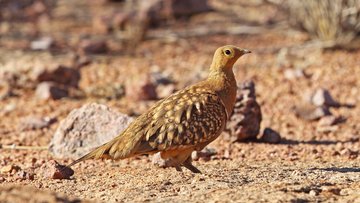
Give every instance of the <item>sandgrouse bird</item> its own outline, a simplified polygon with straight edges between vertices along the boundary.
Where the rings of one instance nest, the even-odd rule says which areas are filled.
[[[181,165],[195,173],[201,173],[199,169],[192,165],[191,154],[194,150],[200,151],[207,145],[218,137],[225,127],[228,119],[232,112],[235,103],[237,87],[235,77],[232,68],[237,59],[243,55],[252,52],[230,45],[217,48],[212,62],[209,75],[207,79],[177,92],[157,102],[146,112],[133,121],[121,134],[110,141],[98,147],[92,151],[69,165],[68,167],[87,159],[94,158],[102,158],[123,159],[142,154],[152,154],[157,152],[161,152],[161,158],[165,159],[168,166],[174,166],[176,170],[181,171]]]

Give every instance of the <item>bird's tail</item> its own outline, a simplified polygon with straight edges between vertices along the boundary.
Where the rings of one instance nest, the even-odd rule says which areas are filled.
[[[70,167],[82,161],[89,159],[109,158],[109,151],[113,143],[113,141],[108,142],[98,147],[92,151],[78,159],[66,166],[66,167]]]

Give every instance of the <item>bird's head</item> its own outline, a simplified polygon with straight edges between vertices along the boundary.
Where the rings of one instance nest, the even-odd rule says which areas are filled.
[[[244,49],[231,45],[227,45],[222,47],[221,47],[216,50],[214,56],[211,66],[211,71],[222,71],[231,70],[235,62],[242,56],[246,54],[251,53],[251,51]]]

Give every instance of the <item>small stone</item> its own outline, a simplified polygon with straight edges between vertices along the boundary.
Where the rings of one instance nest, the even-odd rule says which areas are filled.
[[[295,79],[302,78],[306,77],[306,75],[304,71],[305,70],[299,69],[286,69],[284,72],[284,77],[289,80],[293,80]]]
[[[312,120],[317,120],[323,117],[331,115],[331,113],[327,107],[323,106],[316,106],[308,104],[302,104],[295,106],[293,109],[296,116],[305,120],[314,121]]]
[[[55,83],[51,82],[43,82],[38,84],[35,93],[36,97],[43,100],[52,99],[57,100],[68,96],[68,90],[62,87],[61,87]]]
[[[49,127],[49,126],[55,122],[56,122],[56,118],[46,117],[27,116],[27,117],[22,118],[18,126],[18,127],[21,131],[30,130],[40,129]]]
[[[193,151],[191,155],[192,159],[196,161],[199,160],[208,161],[212,158],[211,157],[217,154],[216,150],[212,148],[207,148],[207,147],[202,150],[200,151]]]
[[[270,128],[265,128],[262,136],[261,139],[264,142],[274,144],[279,143],[281,141],[281,137],[279,133]]]
[[[22,170],[20,171],[15,174],[16,179],[21,180],[27,180],[25,179],[30,180],[34,180],[34,173],[30,173]]]
[[[80,43],[79,48],[80,53],[85,54],[103,54],[107,52],[108,51],[108,47],[106,41],[102,40],[97,41],[89,40],[85,40]]]
[[[119,113],[104,105],[93,103],[90,104],[87,104],[78,109],[74,109],[59,125],[50,142],[49,151],[58,158],[71,158],[76,159],[104,143],[109,141],[120,134],[134,119],[125,114]]]
[[[33,50],[48,50],[53,44],[53,39],[50,37],[45,37],[38,39],[31,42],[30,44],[30,48]]]
[[[332,126],[337,124],[343,121],[344,119],[340,116],[329,115],[329,116],[322,117],[318,122],[318,127],[328,126]]]
[[[337,107],[341,106],[340,105],[337,101],[334,100],[329,91],[323,88],[321,88],[316,90],[312,97],[312,103],[317,106]]]
[[[340,195],[341,191],[341,189],[336,187],[330,186],[324,186],[320,189],[322,189],[322,192],[326,192],[331,193],[336,195]]]
[[[74,68],[68,67],[61,65],[56,65],[51,68],[39,70],[38,71],[36,78],[38,82],[44,82],[49,81],[64,85],[65,86],[69,86],[77,88],[80,80],[80,74],[79,70]]]
[[[10,173],[15,171],[15,172],[20,170],[21,168],[15,165],[7,165],[5,166],[0,169],[0,173]]]
[[[166,165],[166,160],[162,159],[161,156],[160,152],[157,153],[153,155],[151,161],[152,159],[152,164],[155,164],[153,165],[163,168],[168,167],[170,167]]]
[[[125,90],[126,96],[127,97],[131,100],[135,101],[148,100],[154,100],[158,98],[158,96],[156,90],[156,84],[150,81],[151,80],[147,77],[145,78],[141,78],[138,80],[129,80],[125,86]]]
[[[317,192],[314,190],[310,190],[309,193],[310,196],[317,196]]]
[[[13,167],[12,165],[8,165],[6,166],[5,166],[0,169],[0,173],[3,173],[1,174],[6,173],[12,172],[10,171],[14,168]]]
[[[50,160],[42,165],[40,169],[40,170],[42,177],[46,178],[55,179],[69,179],[74,173],[74,171],[70,168],[66,167],[65,165],[61,165],[57,162],[54,160]]]

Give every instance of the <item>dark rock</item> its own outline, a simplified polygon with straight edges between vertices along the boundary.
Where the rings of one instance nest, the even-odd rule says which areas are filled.
[[[265,128],[262,136],[261,139],[264,142],[274,144],[279,143],[281,141],[281,137],[279,133],[270,128]]]
[[[83,54],[103,54],[107,52],[108,51],[108,47],[106,41],[102,40],[97,41],[91,40],[85,40],[81,42],[79,48],[79,52]]]
[[[169,1],[165,1],[165,7],[170,10],[170,12],[173,16],[177,18],[179,17],[190,16],[196,14],[198,14],[204,12],[208,12],[212,10],[208,3],[208,0],[173,0]]]
[[[259,134],[261,121],[262,119],[261,109],[259,105],[256,100],[255,89],[255,85],[253,81],[244,81],[238,89],[237,93],[237,97],[234,109],[229,121],[228,120],[227,126],[225,132],[229,135],[231,140],[235,141],[246,140],[244,139],[255,138]]]
[[[78,109],[71,111],[69,115],[61,122],[50,143],[49,149],[52,154],[60,158],[71,158],[75,159],[87,153],[96,147],[108,141],[117,136],[132,122],[132,118],[124,114],[115,111],[104,105],[93,103],[87,104]]]
[[[60,164],[54,160],[52,160],[45,162],[40,168],[40,172],[42,176],[43,177],[49,179],[47,178],[54,179],[69,179],[74,173],[74,171],[72,169]]]
[[[52,68],[46,69],[45,69],[40,72],[37,77],[37,81],[41,82],[48,81],[57,82],[55,83],[62,84],[68,86],[77,87],[80,79],[80,73],[78,69],[66,67],[62,65],[58,65]]]
[[[55,83],[51,82],[42,82],[38,84],[36,89],[35,94],[37,98],[45,100],[50,99],[54,99],[54,100],[63,98],[68,96],[68,90]]]
[[[337,101],[335,101],[328,90],[322,88],[318,88],[314,93],[312,97],[312,103],[317,106],[337,107],[341,106],[340,105]]]

